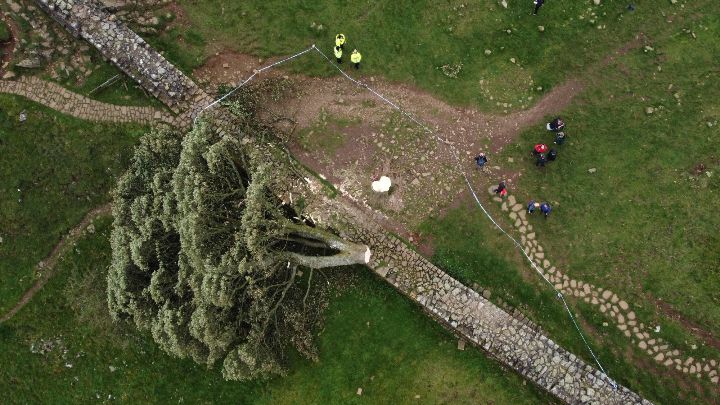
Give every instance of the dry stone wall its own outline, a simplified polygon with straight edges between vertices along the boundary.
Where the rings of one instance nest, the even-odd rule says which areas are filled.
[[[39,6],[74,35],[87,41],[96,48],[108,59],[176,113],[180,113],[188,110],[197,103],[197,99],[207,96],[195,83],[169,62],[134,32],[120,21],[114,15],[104,11],[102,4],[92,0],[36,0]]]
[[[506,201],[494,195],[494,186],[489,188],[488,192],[493,200],[500,204],[501,211],[508,213],[508,217],[520,236],[520,242],[527,256],[538,264],[538,268],[557,290],[569,297],[572,296],[598,308],[600,312],[616,325],[621,332],[656,362],[680,372],[701,378],[705,377],[715,384],[720,383],[720,363],[714,359],[700,358],[685,355],[678,349],[673,347],[659,335],[660,330],[644,324],[634,312],[632,303],[627,302],[612,291],[571,277],[565,272],[555,267],[547,256],[546,252],[540,244],[529,218],[531,214],[526,211],[526,205],[519,203],[514,195],[508,195]]]
[[[325,201],[324,205],[314,210],[313,218],[346,231],[344,237],[368,245],[373,253],[369,266],[381,277],[405,295],[414,300],[437,319],[470,342],[480,347],[499,361],[566,403],[573,404],[651,404],[632,391],[620,385],[615,388],[610,378],[563,348],[540,332],[538,327],[527,320],[519,320],[439,269],[396,237],[382,229],[377,223],[382,220],[382,214],[377,214],[379,218],[372,218],[347,202],[335,201]]]
[[[650,404],[645,400],[625,387],[613,385],[608,377],[561,347],[538,331],[531,323],[517,319],[443,272],[381,227],[376,220],[358,209],[345,198],[332,200],[322,199],[310,209],[318,221],[328,223],[343,231],[346,238],[367,244],[374,252],[369,266],[381,277],[420,305],[437,319],[534,383],[568,404]],[[166,61],[141,39],[111,15],[101,10],[98,3],[87,0],[37,0],[52,16],[76,35],[89,41],[113,62],[183,117],[185,123],[209,97],[185,76]],[[309,180],[311,188],[320,192],[322,186]],[[218,117],[222,112],[215,109],[211,114]]]

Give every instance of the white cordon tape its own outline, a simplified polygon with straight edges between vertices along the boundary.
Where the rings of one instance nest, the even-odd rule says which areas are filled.
[[[193,126],[195,126],[199,117],[203,112],[212,107],[231,95],[235,92],[253,79],[254,79],[256,75],[272,68],[278,65],[282,64],[298,57],[310,51],[314,48],[317,49],[314,44],[308,48],[291,56],[261,68],[253,71],[253,74],[230,91],[221,97],[204,107],[198,112],[193,121]]]
[[[291,56],[259,69],[255,70],[253,74],[228,93],[208,105],[199,111],[193,123],[195,124],[199,116],[205,111],[229,96],[249,82],[259,73],[296,58],[314,49],[332,66],[340,72],[345,78],[359,86],[363,87],[389,105],[423,129],[438,141],[448,146],[452,156],[456,159],[457,169],[461,174],[474,199],[484,214],[494,225],[500,231],[513,242],[516,248],[520,251],[530,264],[532,268],[554,291],[562,303],[577,332],[580,336],[585,346],[599,368],[608,379],[609,383],[616,389],[618,388],[616,382],[609,378],[606,371],[590,346],[567,303],[563,295],[542,272],[537,265],[525,252],[521,244],[500,226],[481,203],[466,174],[462,168],[460,155],[452,142],[439,136],[430,128],[393,102],[364,83],[351,77],[328,58],[329,57],[313,44],[308,48]]]

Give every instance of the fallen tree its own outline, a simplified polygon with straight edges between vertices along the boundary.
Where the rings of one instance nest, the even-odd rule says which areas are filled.
[[[312,336],[323,306],[310,291],[313,270],[368,262],[370,253],[368,247],[344,240],[328,229],[321,229],[278,198],[277,188],[293,176],[291,171],[267,158],[257,143],[247,144],[237,135],[219,135],[210,124],[201,123],[183,137],[173,132],[156,130],[142,138],[127,173],[122,176],[114,193],[112,244],[113,257],[108,277],[108,304],[114,319],[132,321],[141,330],[149,331],[154,339],[166,352],[210,366],[221,363],[224,378],[239,380],[282,374],[286,348],[292,346],[308,358],[317,358]],[[242,131],[256,131],[261,135],[268,129],[251,125]]]

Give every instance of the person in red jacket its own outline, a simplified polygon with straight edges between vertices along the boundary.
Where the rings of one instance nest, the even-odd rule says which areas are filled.
[[[505,181],[500,181],[497,188],[494,191],[495,193],[500,195],[501,198],[505,197],[507,194],[507,190],[506,186]]]
[[[533,151],[533,155],[537,156],[541,154],[547,153],[548,149],[548,146],[545,144],[540,143],[535,145]]]

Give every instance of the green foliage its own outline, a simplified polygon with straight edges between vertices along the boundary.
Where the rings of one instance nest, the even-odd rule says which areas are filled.
[[[350,268],[341,273],[326,273],[332,286],[344,286],[333,295],[326,311],[327,319],[318,340],[320,362],[311,362],[291,353],[287,376],[263,382],[223,381],[221,373],[188,360],[177,359],[162,352],[150,336],[126,324],[113,322],[108,312],[105,290],[108,264],[111,260],[110,239],[111,218],[95,222],[96,233],[82,237],[57,268],[57,274],[29,304],[8,323],[0,325],[0,389],[6,403],[81,403],[95,401],[142,403],[337,404],[367,402],[410,402],[420,395],[419,403],[478,403],[515,404],[552,403],[552,397],[537,390],[514,373],[504,369],[475,349],[457,350],[455,338],[403,297],[364,268]],[[62,342],[44,353],[37,350],[42,342]],[[363,396],[356,396],[357,387],[363,387]]]
[[[7,42],[12,39],[12,34],[9,27],[8,26],[4,21],[0,21],[0,43],[4,43]]]
[[[315,257],[329,254],[328,259],[337,265],[335,237],[320,229],[304,225],[291,208],[284,205],[274,195],[291,178],[287,170],[266,160],[263,154],[234,135],[221,135],[202,121],[181,140],[178,134],[157,130],[142,138],[127,172],[119,181],[114,195],[113,260],[108,277],[108,301],[111,312],[116,319],[130,319],[142,330],[150,331],[154,339],[166,352],[210,366],[221,363],[225,379],[243,380],[283,373],[284,347],[291,345],[308,358],[317,358],[310,334],[319,317],[323,304],[308,298],[303,284],[299,283],[299,265],[313,266]],[[263,133],[258,127],[253,133]]]
[[[36,265],[51,251],[53,246],[93,208],[109,201],[108,192],[129,162],[132,146],[144,129],[138,126],[93,123],[62,115],[40,105],[15,96],[0,95],[0,168],[0,278],[0,314],[10,308],[34,281]],[[23,123],[19,122],[18,115],[24,109],[28,119]]]

